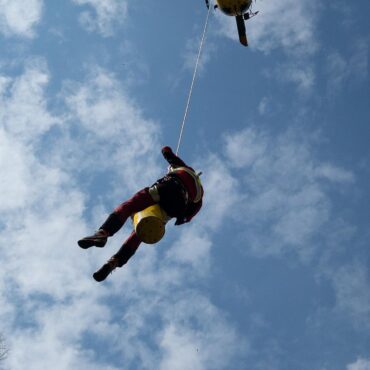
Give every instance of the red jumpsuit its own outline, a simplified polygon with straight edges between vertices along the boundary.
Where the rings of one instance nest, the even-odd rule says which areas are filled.
[[[165,147],[161,149],[163,155],[170,165],[170,171],[166,176],[160,179],[154,184],[139,191],[132,197],[120,205],[115,209],[113,214],[116,220],[114,227],[102,225],[101,229],[106,230],[111,235],[118,231],[129,217],[138,212],[152,205],[158,203],[170,217],[176,217],[175,225],[180,225],[190,221],[199,211],[202,206],[203,189],[194,170],[173,153],[171,147]],[[116,258],[119,267],[123,266],[136,251],[141,242],[134,230],[117,253],[112,257]],[[153,198],[153,189],[158,196]]]

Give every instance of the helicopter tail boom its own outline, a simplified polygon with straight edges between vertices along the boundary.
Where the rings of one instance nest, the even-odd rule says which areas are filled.
[[[234,18],[236,18],[236,20],[238,32],[240,43],[245,46],[248,46],[248,42],[246,34],[245,22],[243,17],[242,15],[238,15]]]

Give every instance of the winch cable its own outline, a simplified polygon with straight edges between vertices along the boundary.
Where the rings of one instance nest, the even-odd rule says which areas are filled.
[[[204,45],[205,38],[208,25],[209,18],[211,6],[211,4],[209,4],[209,5],[205,22],[203,30],[203,32],[200,44],[196,61],[192,79],[190,87],[188,96],[185,110],[184,115],[181,126],[178,142],[176,151],[176,155],[177,155],[179,150],[183,135],[183,133],[188,113],[190,105],[192,95],[195,81],[197,75],[198,67],[202,50]]]

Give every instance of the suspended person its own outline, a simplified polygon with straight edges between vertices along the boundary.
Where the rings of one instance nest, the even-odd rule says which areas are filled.
[[[104,247],[107,242],[108,237],[113,236],[123,225],[130,216],[147,208],[157,203],[163,209],[170,218],[176,218],[175,225],[179,225],[189,222],[198,213],[202,206],[202,200],[204,192],[198,174],[181,159],[175,155],[170,147],[167,146],[162,148],[162,153],[164,157],[170,165],[166,176],[156,181],[151,187],[147,187],[139,191],[129,199],[117,207],[94,235],[86,237],[78,241],[78,245],[85,250],[93,246],[100,247]],[[100,269],[93,274],[94,279],[99,282],[105,280],[108,275],[117,267],[122,267],[134,254],[140,245],[141,241],[134,230],[116,254],[111,257]]]

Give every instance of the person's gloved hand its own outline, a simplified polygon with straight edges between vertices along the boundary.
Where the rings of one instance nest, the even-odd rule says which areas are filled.
[[[173,154],[172,149],[168,146],[166,146],[162,148],[162,153],[165,158],[170,155]]]

